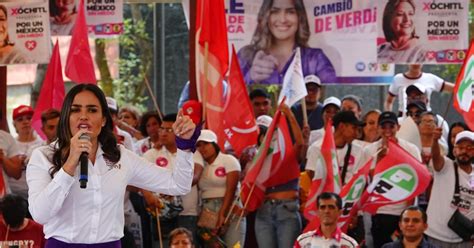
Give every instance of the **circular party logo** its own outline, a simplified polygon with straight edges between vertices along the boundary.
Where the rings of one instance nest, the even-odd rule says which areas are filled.
[[[156,160],[156,164],[161,167],[166,167],[168,164],[168,160],[166,158],[162,157],[158,157]]]
[[[224,177],[226,176],[226,172],[224,167],[218,167],[215,171],[215,175],[218,177]]]

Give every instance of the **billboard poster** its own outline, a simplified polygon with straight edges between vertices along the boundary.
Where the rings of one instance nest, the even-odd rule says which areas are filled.
[[[377,16],[379,16],[377,24],[378,29],[377,44],[377,58],[379,63],[396,63],[401,64],[414,63],[431,64],[462,63],[466,55],[465,52],[468,46],[468,23],[469,1],[465,0],[418,1],[410,0],[404,1],[383,0],[378,1]]]
[[[391,83],[395,66],[391,64],[378,64],[375,48],[377,33],[377,0],[350,1],[322,0],[315,1],[307,0],[288,1],[284,0],[226,0],[226,8],[229,43],[235,45],[238,52],[240,62],[246,83],[281,84],[286,70],[291,62],[296,47],[301,47],[302,67],[304,76],[312,74],[318,76],[323,84],[378,84]]]
[[[49,32],[48,5],[47,0],[30,0],[28,1],[0,1],[0,41],[2,45],[0,48],[0,65],[25,64],[48,63],[51,53],[51,44]]]
[[[123,0],[84,0],[86,21],[88,26],[89,34],[98,37],[104,37],[118,35],[122,34],[123,30]],[[80,0],[49,0],[51,29],[51,35],[71,35],[77,15],[79,3]]]

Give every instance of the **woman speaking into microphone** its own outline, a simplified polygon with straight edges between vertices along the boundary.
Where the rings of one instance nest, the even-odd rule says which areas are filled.
[[[119,248],[124,226],[124,196],[127,184],[151,191],[169,195],[184,195],[190,191],[193,175],[192,154],[199,131],[189,117],[180,114],[173,126],[177,139],[178,148],[176,165],[172,171],[155,166],[118,144],[113,133],[112,121],[103,92],[97,86],[89,84],[81,84],[72,88],[65,97],[60,118],[57,141],[48,146],[44,146],[34,151],[27,167],[27,181],[29,188],[29,209],[35,221],[44,225],[44,230],[47,248],[68,247],[68,248],[81,247]],[[79,188],[79,159],[82,153],[88,153],[88,182],[86,188]],[[90,139],[79,138],[86,134]]]

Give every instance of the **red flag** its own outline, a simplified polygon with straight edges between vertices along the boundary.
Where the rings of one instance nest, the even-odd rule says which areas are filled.
[[[361,202],[361,198],[369,181],[369,175],[370,169],[373,161],[371,158],[363,167],[359,169],[349,182],[342,187],[340,194],[339,194],[342,200],[342,211],[341,215],[338,220],[338,225],[344,233],[346,231],[351,220],[353,216],[355,216],[360,208]],[[307,225],[302,233],[309,231],[314,230],[319,227],[320,223],[319,218],[316,214]],[[315,203],[315,209],[317,209],[316,202]]]
[[[431,176],[426,166],[420,162],[397,144],[389,140],[388,147],[388,151],[385,157],[380,160],[375,167],[373,180],[362,196],[361,203],[363,204],[362,209],[373,214],[379,207],[390,204],[394,204],[410,200],[417,196],[426,190],[431,180]]]
[[[232,58],[229,75],[226,101],[224,109],[224,113],[233,113],[229,114],[223,115],[223,126],[227,139],[232,146],[237,156],[239,156],[244,148],[257,144],[258,130],[251,105],[241,71],[237,56],[234,47],[233,48]]]
[[[4,179],[3,174],[4,173],[0,172],[0,198],[2,198],[6,193],[6,187]]]
[[[78,12],[72,35],[66,63],[65,72],[66,76],[76,83],[91,83],[96,84],[97,82],[93,61],[91,56],[90,49],[88,41],[88,30],[85,17],[84,8],[84,0],[81,0],[79,5]]]
[[[279,110],[277,111],[269,128],[265,137],[264,141],[260,147],[259,150],[242,182],[241,197],[247,211],[255,211],[263,202],[266,188],[286,183],[299,177],[299,166],[294,152],[291,138],[286,120]]]
[[[321,163],[325,170],[325,174],[320,176],[322,177],[315,179],[313,178],[312,184],[308,195],[308,199],[304,213],[305,218],[309,220],[313,219],[316,215],[317,208],[316,205],[316,200],[317,196],[323,192],[332,192],[339,193],[341,185],[339,175],[339,171],[337,159],[336,154],[336,149],[333,135],[332,124],[332,119],[326,125],[325,129],[325,133],[321,147],[321,156],[318,165]]]
[[[223,125],[223,120],[224,102],[222,81],[228,68],[228,62],[229,58],[228,51],[227,28],[225,14],[225,6],[223,0],[217,0],[213,1],[207,0],[197,0],[196,5],[197,9],[196,16],[196,56],[197,90],[199,98],[201,102],[206,101],[203,105],[206,115],[205,117],[208,128],[216,133],[221,149],[225,140],[225,135]]]
[[[46,110],[52,108],[60,110],[65,96],[65,92],[64,81],[62,75],[62,67],[58,42],[57,40],[53,50],[53,51],[46,73],[41,90],[40,90],[38,99],[32,119],[32,126],[43,139],[47,139],[41,129],[42,125],[41,120],[41,114]]]
[[[458,112],[464,117],[465,123],[469,126],[471,130],[474,130],[474,100],[473,96],[474,92],[474,86],[472,78],[472,75],[474,67],[474,41],[471,41],[468,51],[461,69],[458,75],[454,89],[453,93],[454,101],[453,105]]]

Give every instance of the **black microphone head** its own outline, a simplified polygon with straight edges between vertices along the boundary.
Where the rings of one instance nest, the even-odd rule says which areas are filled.
[[[91,139],[88,133],[82,133],[79,138],[81,140],[85,140],[90,141]]]

